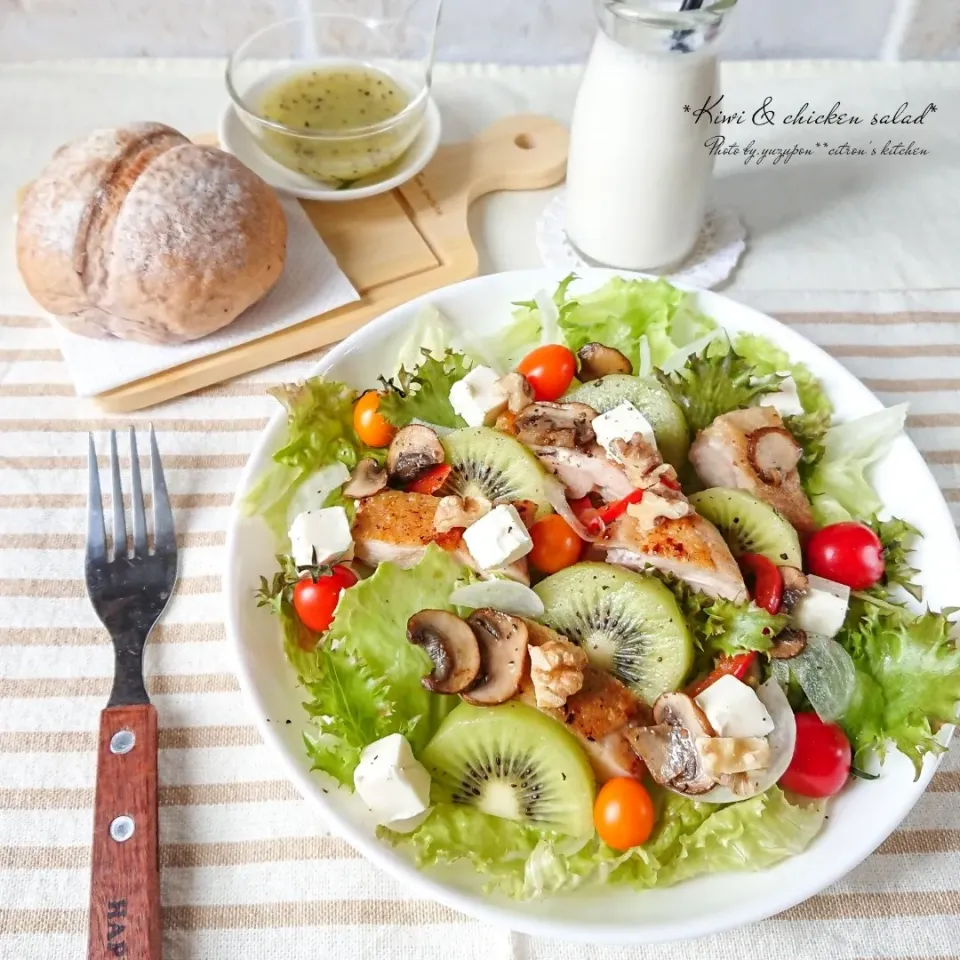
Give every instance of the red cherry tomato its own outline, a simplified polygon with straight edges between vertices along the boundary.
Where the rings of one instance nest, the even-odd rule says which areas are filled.
[[[756,651],[750,651],[731,657],[725,655],[720,657],[713,671],[705,677],[689,686],[685,692],[688,696],[692,698],[697,696],[722,677],[729,674],[742,681],[750,670],[756,660]]]
[[[855,522],[841,522],[823,528],[812,535],[807,542],[806,549],[808,570],[813,574],[845,585],[856,590],[868,589],[880,581],[884,574],[883,548],[880,540],[870,528]]]
[[[440,464],[428,470],[405,488],[405,491],[424,494],[434,494],[443,486],[452,470],[452,466],[445,464]]]
[[[849,777],[852,759],[851,746],[844,732],[835,724],[825,723],[814,713],[800,713],[796,715],[797,735],[795,751],[789,767],[779,782],[785,789],[804,796],[818,798],[832,796],[841,790]]]
[[[296,583],[293,593],[293,603],[295,611],[302,624],[312,631],[319,633],[328,629],[333,619],[336,607],[343,590],[352,586],[359,580],[352,571],[341,565],[335,565],[330,574],[321,576],[315,580],[307,576]]]
[[[594,823],[600,837],[609,846],[617,850],[625,850],[645,843],[649,838],[655,822],[655,811],[650,795],[640,782],[630,777],[616,777],[606,782],[599,791],[594,805]]]
[[[583,542],[565,520],[557,514],[550,514],[533,524],[529,532],[534,543],[528,559],[539,572],[546,574],[552,574],[577,562],[579,558]]]
[[[568,388],[576,372],[576,359],[573,353],[567,348],[558,344],[549,344],[534,349],[518,364],[517,370],[526,377],[533,389],[536,401],[554,401],[560,398]]]
[[[783,577],[778,567],[766,556],[759,554],[745,554],[740,557],[740,565],[753,576],[753,601],[760,607],[772,614],[778,613],[782,599],[784,586]]]

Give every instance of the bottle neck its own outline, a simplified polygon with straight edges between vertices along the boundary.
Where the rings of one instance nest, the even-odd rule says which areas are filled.
[[[716,0],[695,11],[682,11],[657,0],[595,0],[599,28],[611,41],[622,47],[640,54],[662,55],[667,54],[685,55],[698,54],[712,50],[719,38],[728,16],[737,0]]]

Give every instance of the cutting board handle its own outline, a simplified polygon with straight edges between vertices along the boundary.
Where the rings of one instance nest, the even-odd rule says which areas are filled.
[[[477,252],[470,238],[467,223],[468,208],[476,198],[498,190],[542,189],[563,180],[567,156],[568,130],[552,118],[536,115],[516,115],[494,122],[472,141],[441,146],[434,158],[420,174],[399,189],[423,235],[430,237],[431,246],[441,263],[452,270],[457,279],[475,275],[478,268]]]
[[[475,141],[481,145],[481,149],[475,152],[477,166],[468,202],[486,193],[498,190],[539,189],[555,184],[563,178],[567,157],[569,135],[566,127],[551,118],[538,115],[515,115],[500,120],[487,127]]]

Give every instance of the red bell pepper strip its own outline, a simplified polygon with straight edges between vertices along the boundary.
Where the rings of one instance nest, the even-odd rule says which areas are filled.
[[[643,489],[635,489],[625,497],[609,504],[599,510],[598,515],[599,519],[606,525],[610,523],[625,513],[629,505],[637,503],[641,501],[644,493]]]
[[[754,663],[757,656],[756,651],[750,651],[731,657],[724,655],[718,661],[714,670],[704,678],[691,684],[686,690],[686,694],[692,698],[697,696],[723,676],[730,675],[741,680],[745,677]]]
[[[783,595],[784,584],[782,575],[778,567],[768,558],[759,554],[745,554],[740,557],[740,565],[753,576],[753,599],[756,604],[770,613],[775,614],[779,611]]]
[[[426,494],[434,494],[443,486],[452,470],[451,465],[441,464],[430,469],[405,487],[405,491]]]

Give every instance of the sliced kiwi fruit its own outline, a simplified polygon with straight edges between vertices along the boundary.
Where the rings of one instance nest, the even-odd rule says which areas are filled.
[[[691,637],[672,593],[664,584],[652,577],[600,562],[586,562],[573,565],[541,581],[534,589],[544,604],[543,622],[580,645],[595,666],[608,670],[629,686],[649,705],[661,694],[676,689],[682,684],[692,665],[693,646]]]
[[[802,567],[802,556],[798,535],[792,525],[770,505],[739,489],[716,487],[693,494],[689,501],[701,515],[716,526],[735,556],[750,553],[762,554],[778,565]]]
[[[530,500],[537,503],[537,518],[552,511],[544,486],[546,473],[536,457],[514,438],[488,426],[454,430],[441,438],[447,464],[453,468],[444,488],[444,492],[461,496],[481,496],[495,502]]]
[[[586,403],[602,414],[625,401],[631,402],[646,418],[653,428],[662,458],[680,471],[686,463],[689,444],[689,430],[684,413],[665,388],[656,380],[624,374],[611,374],[586,383],[564,396],[563,400]]]
[[[445,718],[437,732],[419,757],[432,775],[432,799],[436,802],[451,802],[475,807],[484,813],[543,829],[555,830],[578,837],[593,834],[592,810],[595,790],[594,776],[585,754],[570,733],[557,721],[522,703],[511,702],[498,706],[484,708],[462,703]]]

